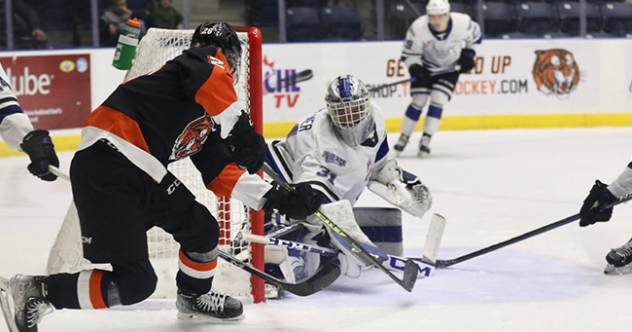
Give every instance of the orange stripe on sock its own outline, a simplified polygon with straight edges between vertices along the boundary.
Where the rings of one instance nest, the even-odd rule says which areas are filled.
[[[198,263],[191,260],[180,250],[179,253],[179,258],[182,263],[189,268],[190,268],[197,271],[203,272],[207,272],[212,270],[216,268],[217,264],[217,259],[213,260],[212,262],[202,263]]]
[[[104,271],[94,270],[90,276],[89,285],[89,292],[90,300],[94,309],[103,309],[107,307],[103,299],[103,295],[101,291],[101,282],[104,275]]]

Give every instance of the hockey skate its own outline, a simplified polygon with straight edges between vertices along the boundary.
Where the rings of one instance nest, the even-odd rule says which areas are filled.
[[[605,274],[614,275],[619,275],[628,274],[632,273],[632,238],[627,243],[617,248],[611,250],[606,257],[608,264],[604,271]]]
[[[190,295],[182,293],[178,291],[176,302],[176,306],[178,311],[178,319],[190,319],[195,318],[206,321],[218,323],[242,320],[244,318],[243,311],[243,306],[240,301],[229,296],[211,290],[209,293],[201,295]]]
[[[23,275],[18,274],[9,280],[9,287],[14,303],[14,311],[16,332],[37,332],[37,325],[41,320],[43,316],[53,311],[53,307],[46,299],[45,292],[45,286],[43,282],[43,277]],[[7,315],[8,307],[5,311],[5,304],[3,300],[3,311],[11,329],[11,324]]]
[[[397,142],[393,148],[396,152],[397,155],[403,151],[409,140],[409,136],[405,135],[406,134],[401,134]]]
[[[429,145],[431,136],[426,134],[424,134],[421,139],[419,147],[419,151],[417,155],[418,159],[426,156],[430,154],[430,150]]]

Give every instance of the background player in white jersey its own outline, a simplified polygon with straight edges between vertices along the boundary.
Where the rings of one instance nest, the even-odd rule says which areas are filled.
[[[430,98],[430,104],[424,124],[423,133],[419,146],[418,156],[421,157],[430,152],[429,144],[432,137],[438,130],[444,106],[450,101],[460,73],[469,72],[474,66],[474,59],[476,46],[481,43],[482,37],[480,26],[467,15],[459,13],[450,13],[450,3],[446,0],[430,0],[426,8],[426,15],[415,20],[411,25],[407,33],[402,52],[402,59],[408,67],[412,79],[411,88],[412,101],[408,107],[402,122],[400,137],[394,148],[398,153],[404,149],[417,124],[423,108]]]
[[[400,168],[395,160],[387,158],[389,148],[383,115],[375,103],[370,102],[368,90],[360,80],[350,75],[338,76],[329,86],[325,98],[327,108],[318,111],[296,124],[284,141],[274,141],[268,144],[265,162],[289,183],[307,183],[324,197],[323,210],[329,204],[347,199],[353,206],[366,187],[394,205],[417,217],[421,218],[431,205],[431,196],[427,187],[414,175]],[[357,261],[350,255],[340,255],[342,271],[350,276],[357,277],[365,265]],[[303,240],[310,241],[314,234],[323,233],[322,223],[312,216],[305,225],[312,233]],[[314,262],[307,262],[311,267],[304,277],[308,277],[318,264],[317,258]],[[338,249],[343,250],[332,237],[331,244]],[[340,225],[346,220],[333,220]],[[354,221],[353,226],[358,227]]]
[[[584,201],[580,211],[580,226],[585,227],[593,224],[597,222],[605,222],[611,219],[613,209],[602,209],[601,207],[607,204],[615,201],[619,198],[632,192],[632,162],[630,162],[620,175],[608,186],[597,179],[589,194]],[[629,241],[620,247],[612,249],[606,256],[608,264],[604,272],[607,274],[626,274],[632,272],[632,238]]]
[[[28,153],[32,163],[28,165],[28,170],[34,175],[45,181],[54,181],[57,177],[48,171],[48,165],[59,166],[59,161],[56,155],[53,144],[48,131],[44,130],[34,130],[32,125],[28,117],[23,111],[18,102],[17,97],[10,83],[9,77],[0,65],[0,136],[12,150]]]

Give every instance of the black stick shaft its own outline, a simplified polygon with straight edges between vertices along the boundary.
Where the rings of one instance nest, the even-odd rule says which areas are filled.
[[[436,264],[437,268],[444,268],[482,255],[499,249],[549,231],[570,223],[580,219],[579,213],[571,216],[521,235],[499,243],[453,259],[445,260],[438,260]],[[617,201],[606,205],[603,209],[607,209],[628,201],[632,199],[632,194],[628,194]]]

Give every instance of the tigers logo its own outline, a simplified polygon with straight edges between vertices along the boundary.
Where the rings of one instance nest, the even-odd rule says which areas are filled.
[[[580,76],[579,68],[572,53],[563,49],[551,49],[546,51],[538,50],[535,52],[537,57],[532,71],[534,80],[539,91],[547,95],[555,95],[559,97],[568,97],[572,91],[576,89]]]
[[[207,114],[190,122],[176,140],[172,149],[172,153],[168,160],[179,160],[190,156],[200,151],[204,143],[213,129],[213,121]]]

